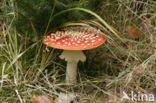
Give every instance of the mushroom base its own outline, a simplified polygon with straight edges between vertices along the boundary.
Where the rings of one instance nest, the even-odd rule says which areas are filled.
[[[76,83],[77,81],[77,62],[73,61],[74,62],[67,62],[66,76],[66,82],[69,83]]]

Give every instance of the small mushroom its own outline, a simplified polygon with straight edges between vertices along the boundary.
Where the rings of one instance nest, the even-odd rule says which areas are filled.
[[[83,52],[82,50],[86,50],[94,48],[99,46],[105,42],[106,38],[104,34],[100,31],[94,28],[88,27],[68,27],[59,31],[53,32],[45,36],[43,43],[47,45],[48,46],[55,48],[64,50],[60,56],[61,59],[65,59],[66,63],[67,61],[66,78],[66,82],[69,83],[76,83],[77,81],[77,65],[79,61],[84,62],[86,61],[86,57]]]

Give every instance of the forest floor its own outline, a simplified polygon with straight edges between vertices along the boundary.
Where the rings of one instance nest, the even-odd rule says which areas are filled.
[[[12,28],[12,24],[8,24],[10,25],[5,28],[5,23],[1,34],[0,35],[0,102],[5,103],[31,103],[33,95],[44,95],[48,96],[53,100],[57,98],[61,93],[69,94],[73,93],[78,97],[77,101],[80,103],[133,103],[137,102],[142,103],[147,103],[153,100],[153,97],[156,101],[156,11],[156,3],[151,2],[153,3],[147,2],[144,3],[144,11],[141,13],[136,10],[136,8],[131,7],[130,4],[119,2],[118,7],[118,11],[113,14],[113,11],[104,9],[104,8],[108,8],[109,5],[104,6],[101,16],[104,19],[118,31],[119,38],[109,31],[104,31],[107,37],[107,39],[105,43],[99,47],[92,50],[83,51],[87,57],[87,61],[84,63],[79,63],[78,68],[78,84],[68,86],[65,82],[65,77],[66,63],[62,60],[60,60],[59,55],[63,51],[43,46],[41,39],[37,41],[33,40],[29,37],[27,33],[23,34],[18,33],[16,29]],[[130,99],[124,99],[123,96],[128,96]]]

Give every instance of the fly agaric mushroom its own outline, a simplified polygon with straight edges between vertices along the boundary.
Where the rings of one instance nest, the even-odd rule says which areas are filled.
[[[86,61],[86,57],[82,51],[82,50],[86,50],[94,48],[99,46],[105,42],[106,38],[104,34],[101,31],[94,28],[88,27],[68,27],[59,31],[53,32],[45,36],[43,43],[50,47],[51,47],[64,50],[62,54],[60,56],[61,59],[65,59],[66,63],[67,61],[66,78],[66,82],[69,83],[76,83],[77,81],[77,65],[79,61],[85,62]]]

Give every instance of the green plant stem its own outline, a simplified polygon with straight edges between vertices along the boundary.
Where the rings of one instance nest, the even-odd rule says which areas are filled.
[[[71,9],[67,9],[60,12],[56,14],[51,18],[50,19],[50,23],[56,16],[57,18],[57,16],[70,11],[78,10],[83,11],[90,14],[94,16],[104,25],[114,34],[123,42],[123,40],[119,37],[121,36],[117,36],[119,35],[115,32],[118,30],[116,30],[112,27],[104,20],[98,15],[94,12],[93,12],[90,10],[83,8],[69,8]]]
[[[37,54],[35,58],[35,60],[32,67],[32,70],[34,70],[35,66],[35,64],[37,64],[38,57],[39,57],[42,46],[42,42],[39,46],[39,49],[37,50]],[[41,66],[40,67],[41,71],[38,71],[37,75],[38,74],[37,78],[36,76],[35,79],[36,81],[38,76],[39,77],[42,72],[45,68],[43,68],[43,64],[44,65],[41,60]],[[55,8],[56,4],[56,0],[55,0],[54,5],[51,12],[50,17],[51,18],[52,18]],[[47,32],[51,21],[53,20],[49,19],[46,29],[44,34],[45,36]]]

